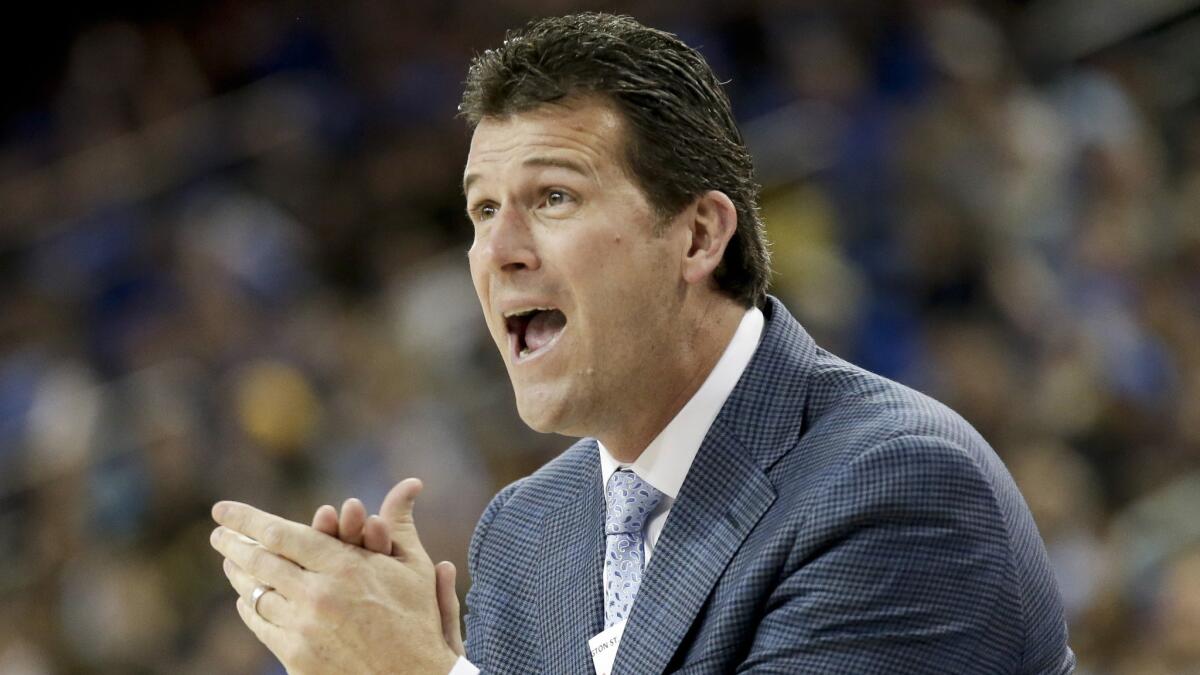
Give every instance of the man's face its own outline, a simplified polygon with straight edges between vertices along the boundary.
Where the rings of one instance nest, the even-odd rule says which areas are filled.
[[[513,385],[520,415],[533,429],[577,436],[601,435],[653,396],[654,381],[672,341],[684,338],[674,333],[671,318],[683,296],[682,260],[687,244],[681,227],[668,227],[663,234],[655,234],[656,214],[624,167],[622,156],[626,131],[621,116],[610,106],[595,99],[576,99],[566,104],[551,104],[505,118],[484,118],[474,132],[464,180],[468,211],[475,228],[469,259],[473,281],[492,337],[500,350]]]

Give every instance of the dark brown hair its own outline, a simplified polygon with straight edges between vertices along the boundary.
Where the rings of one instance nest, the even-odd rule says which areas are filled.
[[[479,54],[470,66],[460,111],[473,128],[485,117],[505,117],[576,95],[596,94],[613,101],[631,133],[624,153],[634,178],[665,222],[709,189],[723,191],[736,207],[738,226],[714,275],[720,289],[746,305],[763,305],[770,274],[768,249],[757,207],[758,187],[753,178],[753,165],[721,85],[703,57],[670,33],[649,28],[628,17],[593,12],[533,21],[522,29],[508,32],[502,46]]]

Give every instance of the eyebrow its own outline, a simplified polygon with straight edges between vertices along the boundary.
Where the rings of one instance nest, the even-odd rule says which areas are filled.
[[[590,178],[593,174],[584,164],[565,158],[534,156],[522,162],[522,167],[538,167],[561,168]],[[464,195],[468,192],[471,185],[479,178],[479,174],[469,173],[464,177],[463,190]]]

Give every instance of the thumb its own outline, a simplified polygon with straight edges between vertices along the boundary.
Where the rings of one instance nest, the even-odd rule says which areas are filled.
[[[408,478],[396,484],[388,493],[383,500],[379,514],[389,528],[393,545],[393,555],[410,560],[414,556],[427,556],[420,542],[413,517],[413,509],[416,497],[423,490],[423,483],[418,478]]]
[[[465,655],[461,630],[459,601],[455,584],[456,576],[456,569],[453,563],[446,561],[442,561],[435,566],[436,582],[436,592],[443,634],[445,640],[458,656]]]

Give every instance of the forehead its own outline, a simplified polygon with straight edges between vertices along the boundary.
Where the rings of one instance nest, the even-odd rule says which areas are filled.
[[[514,162],[519,163],[535,155],[564,155],[589,164],[597,173],[608,165],[621,166],[625,130],[622,115],[610,104],[593,97],[543,105],[531,110],[502,117],[484,117],[475,128],[464,174],[464,186],[487,172],[490,167]]]

